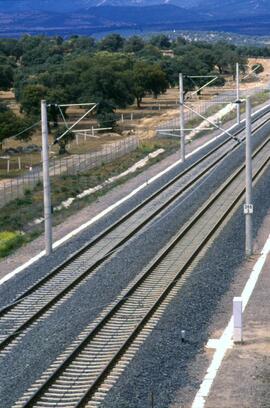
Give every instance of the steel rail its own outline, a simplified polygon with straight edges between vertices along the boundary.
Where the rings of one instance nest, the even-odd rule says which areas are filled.
[[[98,335],[98,334],[124,306],[146,281],[162,263],[168,257],[181,241],[202,218],[207,212],[212,210],[216,211],[215,204],[219,205],[218,200],[226,194],[228,189],[236,183],[236,188],[238,179],[242,177],[245,169],[245,164],[242,164],[223,184],[209,199],[204,205],[173,239],[161,252],[158,258],[152,262],[143,274],[125,294],[97,324],[94,328],[66,358],[62,363],[38,389],[33,394],[22,406],[24,408],[30,408],[36,406],[40,401],[47,391],[64,372],[79,356],[84,350]],[[231,212],[243,197],[245,192],[245,187],[239,184],[240,191],[230,200],[227,206],[214,222],[212,226],[199,242],[196,248],[192,249],[193,253],[177,271],[176,275],[172,276],[170,281],[160,295],[157,296],[154,303],[142,317],[122,344],[113,354],[109,361],[86,390],[73,407],[84,407],[90,400],[120,359],[125,353],[146,324],[174,287],[184,273],[204,247],[209,240],[216,232]],[[267,138],[256,150],[253,154],[253,159],[264,153],[264,148],[268,149],[266,159],[258,159],[256,164],[258,167],[255,171],[253,177],[254,182],[270,162],[269,148],[270,138]],[[51,399],[56,398],[53,393],[48,405],[52,404]],[[101,357],[104,355],[101,350]],[[68,388],[68,383],[64,385]],[[43,401],[44,406],[48,406]]]
[[[213,162],[182,188],[174,194],[155,211],[150,214],[149,217],[138,225],[128,234],[110,251],[98,261],[93,264],[90,268],[83,272],[68,285],[64,289],[59,292],[49,301],[29,318],[25,320],[23,324],[22,324],[0,342],[0,351],[9,345],[15,338],[21,334],[21,332],[27,328],[41,316],[45,313],[77,285],[86,277],[108,259],[112,253],[135,235],[140,230],[165,209],[206,174],[225,157],[232,151],[240,145],[235,145],[221,156]],[[5,314],[10,311],[12,312],[21,302],[26,297],[24,296],[17,302],[5,309]],[[48,281],[47,277],[42,283],[43,285]],[[29,294],[33,293],[32,287]],[[40,284],[36,286],[39,288]]]
[[[96,262],[88,269],[75,278],[72,282],[59,292],[43,306],[39,310],[34,313],[4,338],[0,343],[0,350],[4,349],[17,337],[25,330],[31,326],[37,319],[43,315],[86,277],[106,260],[111,254],[114,251],[126,242],[155,217],[159,214],[175,200],[201,178],[228,154],[239,146],[239,144],[237,144],[224,153],[207,167],[199,174],[181,189],[174,194],[145,220],[140,224],[138,225],[128,234],[109,252],[102,258]],[[168,188],[186,174],[197,165],[203,161],[216,151],[222,146],[228,142],[227,138],[222,144],[216,147],[205,155],[201,159],[190,166],[179,175],[175,177],[159,190],[118,221],[113,226],[108,228],[106,231],[115,229],[115,225],[119,225],[123,219],[126,220],[128,215],[132,214],[140,209]],[[4,313],[2,315],[15,308],[26,296],[23,296],[15,303],[4,309]],[[34,284],[35,289],[46,283],[51,276],[51,274],[35,285]],[[252,131],[254,132],[264,126],[270,119],[269,117],[255,129]],[[66,262],[70,263],[77,258],[77,252],[75,257],[72,257]],[[30,288],[27,296],[33,292],[33,288]],[[105,232],[99,235],[104,237]],[[98,242],[98,236],[94,242]],[[56,269],[59,272],[61,266]],[[53,277],[56,272],[53,270]],[[85,246],[89,248],[89,244]],[[260,116],[257,120],[261,118]]]
[[[95,245],[109,233],[135,213],[138,211],[164,191],[180,179],[190,171],[220,149],[222,147],[232,140],[228,137],[227,139],[213,149],[208,152],[203,156],[191,165],[189,166],[171,180],[150,196],[106,229],[99,234],[77,251],[68,257],[68,258],[55,268],[47,275],[39,280],[15,299],[12,303],[7,305],[0,309],[0,318],[8,311],[12,309],[19,302],[49,280],[62,269],[72,262],[90,248]],[[270,107],[256,116],[253,119],[252,124],[259,120],[268,113],[270,112]],[[243,132],[244,128],[244,123],[234,134],[235,136]],[[253,132],[257,131],[261,127],[265,125],[268,121],[267,119],[261,126],[253,130]]]

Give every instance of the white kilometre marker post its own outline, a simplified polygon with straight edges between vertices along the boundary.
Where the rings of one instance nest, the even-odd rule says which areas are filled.
[[[240,297],[234,297],[233,302],[233,339],[234,343],[242,343],[243,339],[243,323],[242,312],[243,308],[242,303],[242,298]]]
[[[246,255],[248,256],[252,255],[253,251],[253,233],[252,218],[253,214],[252,193],[252,151],[251,128],[251,104],[250,97],[247,97],[246,102],[246,202],[244,206],[244,212],[246,220]]]
[[[184,118],[184,90],[183,79],[183,75],[181,72],[179,75],[179,91],[180,111],[180,118],[179,116],[180,122],[179,121],[180,127],[180,131],[181,151],[181,159],[183,163],[185,160],[185,134],[184,127],[185,129]]]
[[[50,180],[49,171],[49,152],[48,133],[47,110],[47,105],[45,100],[41,100],[41,112],[42,134],[42,149],[43,171],[43,184],[44,206],[45,232],[45,247],[46,255],[50,255],[52,252],[52,231],[51,196]]]
[[[237,124],[240,124],[241,118],[241,112],[240,95],[240,74],[239,63],[236,63],[236,97],[237,115]]]

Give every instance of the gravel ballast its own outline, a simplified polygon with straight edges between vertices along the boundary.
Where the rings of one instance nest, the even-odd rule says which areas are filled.
[[[203,259],[195,268],[178,294],[168,307],[162,318],[126,370],[112,389],[102,404],[102,408],[138,408],[151,407],[152,393],[154,397],[154,408],[161,408],[167,407],[176,408],[186,408],[190,407],[208,367],[209,363],[208,355],[204,352],[204,347],[213,331],[219,332],[225,328],[230,318],[232,310],[232,300],[234,296],[239,295],[251,271],[255,259],[247,262],[244,254],[245,248],[244,236],[245,232],[243,211],[241,207],[220,234]],[[269,214],[270,190],[270,168],[256,186],[254,198],[254,203],[256,210],[254,216],[255,235],[257,234],[265,218]],[[186,343],[181,343],[181,333],[182,329],[186,330]]]
[[[13,299],[42,277],[47,274],[49,270],[59,265],[71,254],[75,252],[91,239],[133,208],[147,197],[160,188],[162,185],[170,180],[177,174],[195,162],[208,151],[221,143],[228,136],[224,136],[190,157],[184,164],[180,164],[151,184],[126,202],[98,221],[77,236],[55,250],[52,256],[48,258],[44,257],[11,280],[0,286],[0,308],[12,302]],[[150,169],[137,177],[141,183],[145,182],[150,177],[154,174]],[[193,150],[197,145],[197,140],[190,145],[187,145],[187,152]],[[121,186],[115,188],[115,194],[112,194],[117,201],[117,190],[121,195]],[[198,141],[198,145],[207,141],[206,137]],[[177,154],[172,156],[173,160],[178,160],[179,156]],[[159,165],[152,166],[158,171]],[[91,206],[90,205],[89,216],[91,218]],[[23,247],[20,252],[26,251]],[[11,262],[8,260],[3,262]],[[147,176],[148,172],[151,175]],[[35,245],[35,243],[29,245]]]
[[[55,309],[53,313],[45,320],[36,325],[4,359],[0,368],[1,378],[3,378],[0,400],[4,407],[10,407],[29,386],[56,357],[81,331],[88,323],[94,319],[103,308],[115,298],[179,229],[183,224],[209,196],[209,192],[217,188],[233,169],[238,166],[244,154],[244,146],[234,152],[225,165],[217,169],[200,188],[194,189],[193,194],[188,193],[182,204],[176,203],[171,206],[168,216],[163,218],[161,223],[153,222],[151,228],[147,227],[134,239],[123,247],[108,261],[100,268],[98,273],[90,279],[64,303]],[[11,299],[17,291],[21,291],[23,287],[27,287],[32,281],[46,272],[48,268],[60,262],[66,255],[80,246],[98,231],[108,225],[124,211],[128,210],[147,194],[151,192],[179,171],[179,167],[152,185],[118,210],[86,232],[78,239],[59,249],[50,260],[42,260],[27,271],[2,287],[1,292],[6,287],[6,301]],[[227,290],[230,280],[228,276],[228,282],[220,286],[222,294]],[[266,128],[256,139],[256,144],[268,133]],[[206,327],[209,320],[208,314],[201,308]],[[161,362],[167,360],[166,353],[163,349],[160,355]],[[189,356],[193,353],[187,347],[192,347],[192,343],[185,345]],[[208,282],[201,290],[213,289]],[[239,247],[240,241],[233,250],[243,253]],[[218,292],[217,299],[210,300],[216,305],[220,296]],[[194,277],[194,289],[200,284]],[[187,307],[181,299],[181,304],[183,308]],[[198,319],[201,325],[202,314]],[[236,256],[238,263],[242,260]],[[204,299],[204,291],[200,296]],[[194,357],[198,349],[194,349]],[[229,256],[228,263],[233,258]],[[122,405],[107,405],[117,407]],[[175,341],[179,333],[176,332]],[[196,156],[191,159],[196,161]],[[170,324],[169,318],[166,324]],[[31,274],[36,275],[33,279]],[[154,373],[151,381],[155,378]]]

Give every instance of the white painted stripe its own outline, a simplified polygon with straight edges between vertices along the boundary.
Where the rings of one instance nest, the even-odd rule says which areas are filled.
[[[97,221],[131,198],[150,184],[164,175],[181,163],[181,160],[177,160],[177,161],[141,185],[137,188],[132,191],[132,192],[104,210],[86,223],[81,225],[81,226],[54,243],[53,246],[54,249],[58,247],[87,228],[95,222]],[[41,252],[22,265],[11,272],[1,279],[0,280],[0,285],[6,282],[16,275],[24,270],[33,264],[44,256],[45,256],[45,251],[41,251]],[[222,133],[215,137],[190,153],[185,157],[188,158],[195,154],[215,141],[222,137],[226,133]],[[270,106],[268,105],[253,113],[252,117],[253,116]],[[233,125],[228,131],[232,131],[237,125]],[[244,122],[244,118],[241,122]]]
[[[191,408],[204,408],[212,386],[226,353],[229,348],[233,347],[233,316],[231,316],[230,320],[227,326],[222,335],[218,341],[218,344],[211,363],[196,395]],[[253,269],[241,295],[243,302],[243,313],[247,305],[253,292],[259,277],[262,271],[266,261],[267,257],[270,252],[270,234],[260,255],[260,256]]]
[[[41,252],[22,265],[11,272],[9,273],[1,279],[0,280],[0,285],[1,285],[13,277],[27,268],[43,257],[45,255],[45,251],[43,251]]]

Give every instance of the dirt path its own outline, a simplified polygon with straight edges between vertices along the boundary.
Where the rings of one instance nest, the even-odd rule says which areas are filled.
[[[244,315],[244,325],[243,329],[244,337],[244,341],[243,345],[236,345],[228,351],[214,383],[209,397],[204,408],[250,408],[254,407],[263,408],[268,408],[270,404],[270,323],[269,304],[270,282],[270,255],[268,255],[265,265],[254,292],[246,309]],[[270,228],[270,211],[261,230],[260,236],[269,234]],[[247,272],[247,278],[251,270],[250,266]]]

